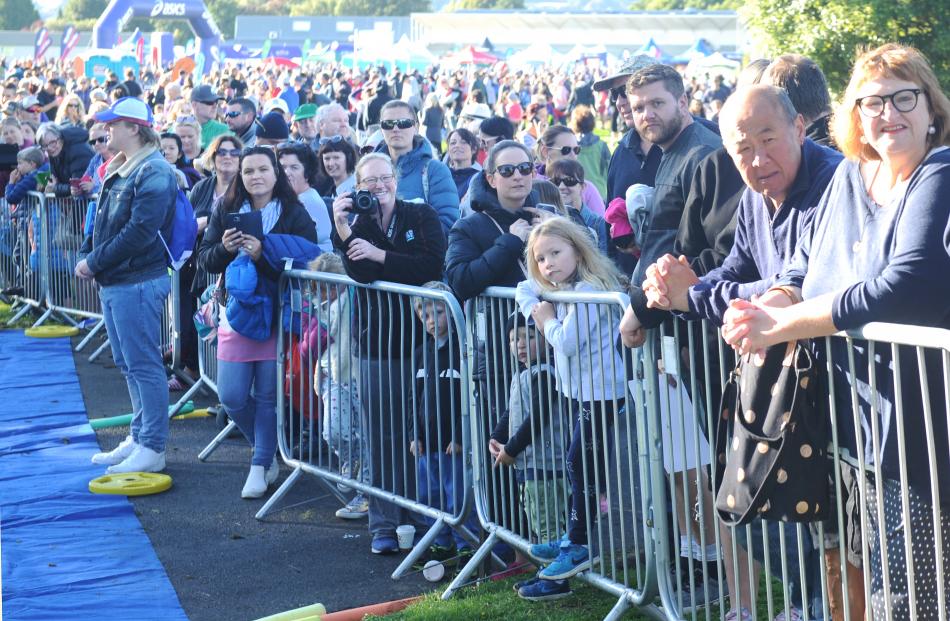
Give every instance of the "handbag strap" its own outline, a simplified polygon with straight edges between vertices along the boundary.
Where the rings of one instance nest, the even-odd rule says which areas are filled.
[[[489,214],[482,212],[482,214],[490,220],[496,227],[501,234],[505,234],[505,232],[498,222],[491,216]],[[518,263],[521,270],[525,279],[529,279],[527,269],[523,259],[519,258]]]

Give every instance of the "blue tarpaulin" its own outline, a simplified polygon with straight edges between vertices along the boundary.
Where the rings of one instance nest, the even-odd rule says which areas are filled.
[[[103,474],[103,467],[90,464],[91,455],[100,450],[95,434],[89,426],[68,339],[32,339],[12,330],[0,332],[0,523],[2,534],[3,619],[9,621],[45,619],[148,620],[187,620],[175,592],[128,500],[123,496],[95,495],[88,491],[88,481]]]

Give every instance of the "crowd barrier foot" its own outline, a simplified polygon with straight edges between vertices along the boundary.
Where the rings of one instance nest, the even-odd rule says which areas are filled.
[[[35,328],[39,327],[49,319],[52,315],[54,311],[51,309],[47,308],[41,316],[33,323],[31,327]]]
[[[89,356],[88,361],[93,362],[101,355],[105,352],[110,345],[108,339],[107,339]]]
[[[429,548],[432,544],[444,525],[444,519],[440,516],[414,546],[394,571],[391,576],[392,580],[397,580],[406,575],[417,561]]]
[[[489,536],[475,552],[466,564],[461,569],[456,576],[441,595],[441,600],[446,601],[451,598],[456,591],[467,583],[471,575],[482,563],[489,554],[496,543],[501,542],[496,532],[492,531]]]
[[[230,434],[237,426],[234,422],[229,420],[228,425],[218,433],[215,437],[198,455],[198,460],[204,462]]]
[[[255,519],[259,520],[263,520],[275,504],[280,501],[287,492],[289,492],[303,472],[302,468],[298,466],[294,469],[290,475],[270,497],[255,515]]]
[[[30,311],[33,307],[28,304],[24,304],[14,315],[14,316],[9,319],[6,324],[8,326],[12,326]]]
[[[105,325],[104,319],[100,319],[97,323],[80,342],[76,347],[74,351],[78,352],[85,348],[88,343],[92,340]]]

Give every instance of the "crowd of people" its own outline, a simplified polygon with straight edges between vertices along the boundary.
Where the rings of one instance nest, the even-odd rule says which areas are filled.
[[[301,71],[228,67],[203,77],[145,70],[100,82],[47,67],[9,66],[2,96],[2,141],[18,148],[16,166],[1,179],[11,211],[32,191],[88,200],[90,225],[74,275],[96,281],[116,365],[126,377],[135,413],[129,436],[116,448],[92,458],[113,472],[164,470],[168,390],[182,390],[184,377],[166,376],[159,344],[161,306],[169,293],[165,255],[179,188],[186,192],[200,229],[194,258],[180,270],[182,317],[204,308],[206,285],[217,280],[217,356],[220,405],[254,448],[242,498],[260,498],[278,478],[276,389],[274,380],[280,300],[276,287],[285,259],[365,283],[382,280],[442,291],[465,303],[494,286],[517,288],[517,312],[496,336],[519,364],[507,377],[483,376],[510,391],[487,446],[472,447],[517,472],[539,574],[517,586],[520,597],[540,601],[570,594],[569,578],[590,568],[599,551],[591,537],[607,455],[582,438],[606,436],[619,415],[633,411],[617,343],[640,349],[661,325],[701,317],[722,326],[722,337],[740,353],[754,355],[777,343],[820,337],[875,321],[950,328],[950,104],[928,62],[914,49],[889,43],[859,55],[841,100],[834,104],[820,68],[808,58],[790,54],[751,62],[734,81],[685,79],[675,68],[642,56],[626,58],[618,69],[521,72],[496,69],[362,72],[330,66]],[[905,391],[900,411],[893,392],[848,374],[848,348],[816,352],[835,369],[836,385],[862,382],[860,402],[837,390],[838,436],[842,448],[876,455],[884,494],[856,474],[856,462],[841,461],[845,516],[848,593],[842,593],[840,573],[821,574],[821,566],[840,568],[839,544],[810,531],[788,551],[790,608],[776,616],[785,621],[819,615],[825,581],[833,619],[845,619],[842,598],[849,598],[850,618],[890,618],[938,618],[938,590],[950,594],[950,570],[915,561],[911,586],[901,536],[881,552],[879,532],[901,529],[915,555],[950,535],[946,386],[938,364],[928,364],[924,392]],[[322,403],[322,435],[339,459],[340,474],[402,496],[408,477],[417,480],[416,497],[452,512],[460,506],[464,463],[457,414],[462,386],[440,371],[459,369],[460,347],[447,328],[444,305],[428,298],[407,306],[361,288],[352,296],[326,287],[319,302],[327,310],[324,341],[310,346],[318,370],[312,386]],[[753,619],[751,587],[764,567],[783,580],[782,564],[765,558],[762,547],[720,528],[732,620]],[[394,503],[355,492],[338,517],[368,520],[373,554],[397,553],[396,526],[415,519]],[[543,302],[551,291],[627,291],[631,303],[621,318],[602,306]],[[679,460],[677,481],[692,503],[713,503],[702,464]],[[857,437],[848,413],[886,417],[881,453]],[[184,322],[181,358],[186,375],[198,377],[198,332]],[[553,431],[531,414],[557,403],[567,422]],[[447,528],[437,542],[464,554],[472,542]],[[903,386],[920,385],[918,361],[900,358]],[[680,533],[717,527],[678,516]],[[767,529],[773,555],[783,534],[774,522]],[[857,498],[872,502],[863,532]],[[415,477],[399,472],[409,453],[417,465]],[[550,529],[550,515],[563,514],[566,533]],[[693,402],[720,402],[715,381],[707,394]],[[870,600],[865,601],[863,564],[870,564]],[[537,398],[538,386],[555,386],[555,399]],[[936,460],[915,449],[930,442],[936,445]],[[416,434],[410,443],[400,441],[406,423]],[[912,524],[900,525],[907,496]],[[908,487],[900,484],[905,459]]]

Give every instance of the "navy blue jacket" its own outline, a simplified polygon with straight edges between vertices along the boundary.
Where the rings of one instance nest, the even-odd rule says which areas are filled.
[[[93,235],[86,238],[80,250],[80,256],[84,256],[99,285],[106,286],[144,282],[167,274],[167,253],[158,233],[170,235],[178,188],[176,173],[157,149],[153,149],[129,171],[124,165],[112,170],[103,182],[97,207]]]
[[[816,208],[842,157],[838,152],[806,139],[802,147],[802,160],[798,172],[780,209],[773,217],[762,195],[746,187],[740,200],[734,244],[721,266],[701,277],[699,283],[689,289],[689,310],[700,317],[713,319],[720,324],[730,301],[737,298],[748,299],[753,295],[761,295],[772,285],[794,253],[799,240],[811,224]]]

